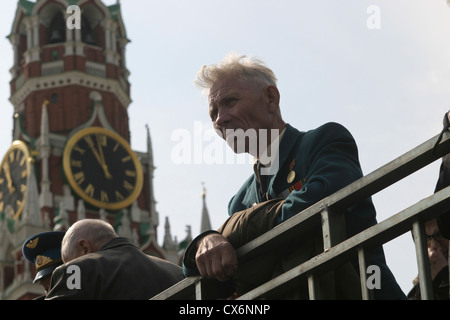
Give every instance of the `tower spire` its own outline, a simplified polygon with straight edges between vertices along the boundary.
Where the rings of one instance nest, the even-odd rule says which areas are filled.
[[[41,183],[41,193],[39,196],[39,202],[40,208],[47,207],[52,207],[52,194],[50,189],[49,166],[50,151],[51,149],[49,134],[49,128],[48,107],[49,101],[45,100],[42,105],[41,118],[41,136],[39,148],[40,153],[42,161],[41,162],[42,175],[40,183]]]
[[[202,211],[201,220],[200,233],[204,232],[205,231],[210,230],[212,229],[209,216],[208,210],[206,204],[206,189],[203,182],[202,183],[203,187],[202,198]]]

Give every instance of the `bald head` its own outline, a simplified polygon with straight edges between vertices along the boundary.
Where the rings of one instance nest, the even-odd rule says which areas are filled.
[[[65,263],[83,255],[98,251],[104,244],[117,236],[112,226],[108,223],[102,220],[96,219],[83,219],[73,224],[67,231],[62,241],[61,253],[63,262]]]

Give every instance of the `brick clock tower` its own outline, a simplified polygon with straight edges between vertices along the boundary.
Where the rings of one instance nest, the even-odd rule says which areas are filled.
[[[85,218],[104,219],[111,223],[118,234],[129,238],[144,252],[177,262],[176,248],[160,248],[156,240],[156,230],[159,223],[153,195],[153,162],[150,135],[147,127],[147,152],[133,151],[130,146],[130,133],[127,109],[131,103],[129,73],[126,66],[125,51],[128,41],[119,3],[107,7],[99,0],[19,0],[11,32],[8,37],[14,51],[14,58],[10,83],[13,125],[11,147],[2,157],[0,172],[0,299],[31,299],[43,293],[41,285],[32,283],[36,268],[22,256],[22,243],[29,237],[37,233],[54,230],[65,230],[77,220]],[[81,28],[67,28],[66,21],[72,14],[66,11],[71,4],[80,8]]]

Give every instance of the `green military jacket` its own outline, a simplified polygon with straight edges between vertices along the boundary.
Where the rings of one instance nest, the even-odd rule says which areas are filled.
[[[297,214],[322,199],[332,194],[363,176],[359,161],[356,142],[350,133],[342,125],[335,123],[328,123],[318,128],[307,132],[300,132],[288,124],[283,135],[279,148],[278,166],[275,174],[268,176],[266,194],[260,197],[260,185],[255,174],[249,177],[234,197],[230,200],[228,210],[230,217],[218,231],[228,238],[232,245],[237,248]],[[297,242],[291,243],[273,253],[272,259],[265,257],[261,258],[258,268],[265,265],[270,271],[264,270],[260,276],[262,282],[266,281],[269,274],[273,277],[312,257],[321,252],[317,237],[300,237]],[[371,198],[367,198],[347,209],[345,213],[346,234],[348,238],[377,223],[375,210]],[[381,271],[381,289],[375,291],[375,299],[406,299],[386,264],[382,247],[377,247],[370,252],[368,263],[379,266]],[[195,245],[186,251],[183,263],[185,274],[189,276],[199,273],[195,266]],[[238,270],[237,278],[248,279],[251,272],[245,272],[241,277]],[[355,274],[358,270],[356,259],[352,261]],[[250,283],[244,287],[251,289],[256,283]],[[312,230],[312,234],[320,234],[320,230]],[[247,265],[243,269],[253,269]],[[193,242],[202,237],[200,234]],[[253,270],[257,270],[254,263]]]

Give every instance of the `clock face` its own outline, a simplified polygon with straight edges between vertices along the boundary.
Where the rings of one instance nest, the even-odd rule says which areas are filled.
[[[23,210],[25,200],[27,185],[27,179],[30,173],[31,160],[27,145],[21,141],[14,141],[2,160],[0,171],[0,212],[4,212],[15,220],[19,218]]]
[[[128,142],[115,132],[99,127],[89,127],[78,132],[68,140],[63,156],[63,167],[67,180],[74,191],[87,202],[96,207],[113,210],[118,210],[128,206],[138,197],[142,189],[143,177],[142,167],[135,153],[131,149]]]

